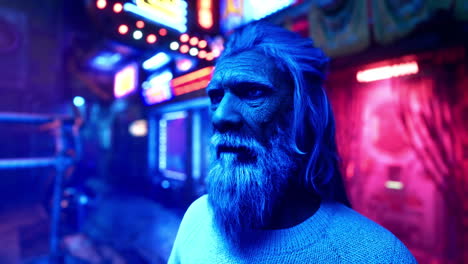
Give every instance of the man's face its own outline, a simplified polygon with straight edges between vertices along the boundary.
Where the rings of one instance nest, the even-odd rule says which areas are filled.
[[[211,110],[214,133],[212,139],[212,162],[207,182],[210,203],[213,209],[215,219],[220,229],[229,238],[236,240],[236,235],[251,228],[260,228],[266,224],[276,202],[282,194],[290,176],[296,168],[297,156],[290,146],[292,138],[288,124],[290,120],[292,104],[292,88],[288,84],[287,79],[266,56],[252,51],[249,51],[225,58],[218,62],[211,82],[207,90],[212,104]]]
[[[264,143],[268,141],[274,131],[273,126],[277,120],[279,113],[284,113],[285,109],[292,105],[292,88],[288,86],[285,80],[286,78],[266,56],[254,51],[248,51],[239,54],[233,57],[226,58],[217,64],[212,80],[208,88],[208,94],[211,100],[212,121],[215,128],[221,132],[232,132],[237,131],[253,137],[258,141]]]

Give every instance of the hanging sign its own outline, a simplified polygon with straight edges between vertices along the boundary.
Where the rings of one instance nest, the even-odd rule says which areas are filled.
[[[168,27],[176,30],[182,33],[187,31],[187,2],[183,0],[134,0],[131,2],[129,2],[124,5],[124,10],[135,14],[146,19]]]

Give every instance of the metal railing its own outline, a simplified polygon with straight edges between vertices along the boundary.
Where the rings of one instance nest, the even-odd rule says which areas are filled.
[[[67,139],[64,131],[66,126],[74,126],[76,119],[68,116],[55,116],[35,114],[29,114],[5,112],[0,112],[0,123],[24,123],[41,125],[52,124],[51,128],[55,130],[54,136],[55,138],[55,155],[48,157],[14,158],[0,159],[0,170],[11,169],[27,169],[45,167],[53,167],[56,171],[53,190],[53,200],[50,223],[51,232],[49,245],[50,255],[50,263],[58,263],[58,259],[60,255],[59,242],[59,230],[61,206],[60,206],[62,191],[62,183],[66,169],[77,159],[71,157],[66,154]],[[73,140],[78,153],[79,139],[78,134],[74,132]]]

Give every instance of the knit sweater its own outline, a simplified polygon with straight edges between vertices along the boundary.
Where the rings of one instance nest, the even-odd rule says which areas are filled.
[[[315,214],[303,222],[291,228],[275,230],[257,230],[249,232],[249,236],[237,249],[229,245],[226,239],[222,237],[215,226],[212,213],[206,195],[196,200],[188,209],[182,221],[168,262],[170,264],[181,264],[194,263],[201,264],[214,263],[339,263],[417,263],[405,245],[387,230],[351,209],[336,202],[326,202],[322,201],[320,207]]]

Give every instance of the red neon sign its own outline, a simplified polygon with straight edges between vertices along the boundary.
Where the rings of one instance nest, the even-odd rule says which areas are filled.
[[[206,87],[211,79],[212,73],[215,66],[210,66],[201,69],[176,78],[171,81],[171,85],[176,96],[188,93],[194,91],[202,89]]]
[[[369,82],[386,79],[403,76],[406,75],[417,74],[419,71],[418,63],[414,61],[410,62],[392,65],[374,68],[364,70],[360,71],[356,74],[356,78],[358,82]]]

